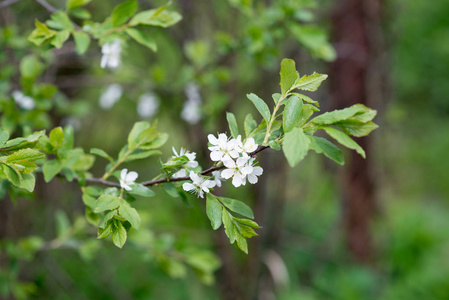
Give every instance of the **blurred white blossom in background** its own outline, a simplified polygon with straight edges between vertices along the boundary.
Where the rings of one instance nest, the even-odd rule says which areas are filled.
[[[201,98],[198,87],[195,83],[188,83],[185,88],[185,92],[187,99],[184,105],[183,109],[181,113],[181,118],[187,122],[191,124],[196,124],[200,121],[201,117],[200,107],[201,105]]]
[[[119,84],[110,84],[106,89],[101,95],[99,100],[99,104],[101,108],[105,109],[109,109],[121,98],[123,91],[123,87]]]
[[[102,50],[101,50],[103,55],[101,59],[101,68],[105,68],[107,67],[111,69],[114,69],[118,67],[121,63],[121,53],[122,49],[121,47],[120,40],[119,39],[115,39],[112,43],[106,43],[102,46]]]
[[[150,118],[155,115],[159,107],[160,102],[156,95],[150,92],[149,92],[140,96],[138,101],[137,110],[138,113],[141,118]]]
[[[35,103],[34,99],[30,97],[25,95],[20,91],[17,90],[12,93],[12,96],[16,104],[22,108],[26,110],[30,110],[34,109],[35,105]]]

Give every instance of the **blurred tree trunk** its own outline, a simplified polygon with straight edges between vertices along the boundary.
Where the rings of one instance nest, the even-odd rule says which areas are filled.
[[[343,0],[336,1],[332,13],[332,28],[333,38],[339,58],[331,66],[330,75],[333,106],[339,110],[357,103],[361,103],[374,108],[379,107],[383,92],[382,67],[382,37],[380,24],[382,0]],[[345,235],[347,247],[354,259],[361,262],[367,262],[372,254],[372,239],[370,229],[370,223],[375,207],[374,184],[372,158],[370,149],[371,139],[366,137],[355,140],[367,151],[367,159],[361,158],[355,151],[351,151],[350,156],[345,168],[342,187],[344,204],[344,217]]]

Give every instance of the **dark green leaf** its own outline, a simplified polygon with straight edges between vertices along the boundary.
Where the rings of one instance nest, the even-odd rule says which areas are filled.
[[[250,137],[252,132],[257,128],[257,123],[254,119],[252,115],[252,114],[249,113],[246,117],[244,123],[244,128],[246,136],[246,137]]]
[[[131,194],[137,195],[145,197],[151,197],[155,195],[154,191],[153,191],[147,187],[141,184],[133,184],[129,186],[133,189],[129,191],[126,191]]]
[[[231,216],[227,210],[223,207],[223,209],[222,213],[223,219],[222,220],[225,228],[225,232],[229,239],[231,244],[233,244],[236,239],[237,232]]]
[[[338,122],[334,123],[333,125],[339,126],[346,134],[351,135],[357,137],[361,137],[369,135],[372,131],[378,128],[378,125],[370,121],[365,123],[362,122],[356,119],[350,118],[352,119],[348,119]]]
[[[115,245],[120,248],[122,248],[125,243],[127,238],[127,234],[126,230],[123,225],[120,221],[116,221],[114,222],[115,226],[112,227],[112,240]]]

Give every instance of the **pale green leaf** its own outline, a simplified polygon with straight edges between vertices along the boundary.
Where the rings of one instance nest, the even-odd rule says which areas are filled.
[[[320,74],[315,72],[311,75],[305,75],[295,83],[293,89],[299,89],[307,91],[316,91],[321,84],[328,76],[329,75],[324,74]]]
[[[237,213],[248,218],[249,218],[253,219],[254,217],[253,213],[250,207],[248,206],[244,203],[240,201],[228,198],[220,197],[219,198],[220,202],[225,206],[232,211]]]
[[[72,33],[74,34],[73,35],[75,43],[75,49],[77,53],[77,54],[81,55],[85,53],[89,47],[91,39],[87,33],[80,31],[76,31]]]
[[[56,34],[52,40],[51,43],[53,45],[58,49],[62,47],[65,41],[69,38],[70,34],[70,31],[65,29],[58,32]]]
[[[119,208],[119,214],[128,221],[129,221],[132,226],[137,230],[140,228],[141,223],[141,219],[136,209],[132,207],[125,201],[123,201]]]
[[[97,155],[106,159],[110,161],[111,162],[115,161],[114,160],[112,157],[103,150],[98,148],[92,148],[91,150],[90,148],[90,153],[93,154]]]
[[[281,90],[282,94],[286,94],[292,87],[299,77],[299,73],[296,70],[295,62],[293,60],[289,59],[283,59],[281,63],[280,76],[280,82]]]
[[[335,110],[331,112],[327,112],[318,116],[311,120],[312,123],[319,125],[328,125],[354,117],[354,118],[358,119],[357,115],[363,120],[358,120],[362,122],[365,120],[370,121],[371,116],[374,117],[376,112],[365,106],[361,104],[357,104],[350,107],[343,109],[339,110]]]
[[[309,149],[310,140],[304,133],[302,129],[295,126],[291,131],[285,134],[282,146],[283,151],[286,158],[290,166],[293,167],[301,161],[306,155]]]
[[[222,222],[222,206],[216,198],[209,193],[207,194],[206,207],[206,213],[208,217],[211,222],[211,225],[214,230],[216,230],[221,226]]]
[[[97,199],[94,210],[95,213],[104,212],[102,211],[111,210],[117,208],[120,204],[120,200],[118,197],[111,195],[107,194],[103,194]]]
[[[303,104],[302,100],[300,100],[297,96],[293,96],[291,97],[290,97],[285,107],[283,115],[283,128],[285,133],[291,131],[298,122],[300,120]]]
[[[378,128],[378,125],[370,121],[365,123],[362,122],[356,119],[350,118],[352,119],[348,119],[332,124],[341,128],[346,134],[351,135],[357,137],[361,137],[369,135],[372,131]]]
[[[44,178],[45,182],[50,182],[57,174],[61,172],[61,164],[56,160],[51,160],[47,161],[43,164],[42,169],[44,176]]]
[[[230,112],[227,112],[226,115],[230,130],[231,134],[236,139],[239,134],[238,128],[237,121],[234,114]]]
[[[157,45],[154,39],[150,35],[143,31],[135,28],[128,28],[124,31],[137,42],[147,47],[153,51],[154,52],[158,51],[157,50]]]
[[[341,165],[344,165],[344,157],[342,151],[335,145],[326,139],[321,137],[309,136],[310,142],[310,149],[315,151],[316,153],[323,154],[327,157],[333,160],[337,163]]]
[[[252,114],[249,113],[245,118],[244,123],[244,128],[246,136],[246,137],[250,137],[252,132],[257,128],[257,123],[254,119],[252,115]]]
[[[116,220],[115,225],[112,229],[112,240],[115,245],[120,248],[122,248],[125,243],[127,238],[127,234],[126,230],[121,222],[117,221]]]
[[[232,218],[228,211],[223,207],[222,215],[223,219],[222,219],[225,230],[225,232],[229,239],[231,244],[232,244],[235,242],[237,233],[236,230],[235,226],[232,220]]]
[[[358,153],[364,158],[366,157],[365,151],[352,139],[346,134],[343,132],[337,129],[331,127],[325,126],[322,127],[326,132],[328,134],[333,138],[339,142],[339,143],[348,148],[354,150]]]
[[[151,197],[155,195],[154,191],[153,191],[149,188],[141,184],[136,184],[138,183],[130,185],[130,187],[133,189],[129,191],[126,191],[131,194],[137,195],[145,197]]]
[[[128,19],[132,17],[135,13],[137,9],[139,3],[135,0],[128,0],[116,6],[113,11],[111,17],[112,26],[117,27],[122,25],[126,23]]]
[[[270,120],[270,111],[266,103],[260,98],[256,95],[252,93],[247,95],[247,98],[252,101],[255,106],[259,112],[263,117],[268,124]]]
[[[64,137],[64,133],[62,128],[60,127],[56,127],[50,132],[49,136],[49,140],[52,146],[57,149],[61,147],[63,145]]]
[[[30,162],[34,162],[45,158],[45,155],[39,151],[35,149],[31,149],[27,148],[28,149],[21,149],[8,156],[6,159],[6,162],[13,163],[18,162],[16,161],[26,160]]]

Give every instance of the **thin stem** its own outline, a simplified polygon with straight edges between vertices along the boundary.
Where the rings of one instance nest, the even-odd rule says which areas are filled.
[[[56,13],[58,10],[54,7],[44,0],[36,0],[36,2],[37,2],[51,13]]]
[[[185,181],[190,180],[189,175],[184,177],[174,178],[162,178],[155,180],[146,181],[141,183],[142,185],[147,186],[151,186],[164,183],[172,182]],[[92,183],[97,183],[113,187],[120,187],[120,184],[118,183],[108,181],[104,178],[88,178],[85,182]],[[207,175],[215,171],[220,170],[224,168],[223,164],[222,166],[214,166],[207,169],[199,173],[202,175]],[[254,157],[258,153],[270,147],[268,146],[264,146],[260,145],[255,151],[249,154],[249,156]]]
[[[117,161],[117,163],[113,166],[102,176],[102,180],[106,180],[115,170],[119,165],[123,163],[126,159],[134,150],[128,150],[121,159]]]
[[[271,128],[273,123],[276,118],[276,114],[278,110],[280,107],[281,103],[288,95],[288,93],[286,93],[281,96],[273,111],[270,121],[267,127],[267,131],[264,139],[262,144],[265,144],[268,140],[270,136],[270,134]]]

